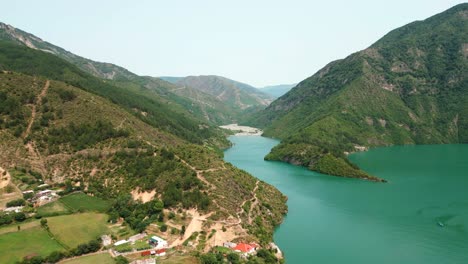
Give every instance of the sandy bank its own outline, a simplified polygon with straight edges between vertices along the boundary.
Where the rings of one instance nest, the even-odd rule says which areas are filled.
[[[258,136],[262,135],[263,131],[257,128],[246,126],[240,126],[237,124],[231,124],[227,125],[219,126],[222,128],[237,132],[235,135],[241,135]]]

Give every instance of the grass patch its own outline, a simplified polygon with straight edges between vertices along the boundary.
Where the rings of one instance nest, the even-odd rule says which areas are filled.
[[[197,258],[192,256],[172,256],[166,259],[161,259],[163,258],[158,259],[158,263],[161,264],[198,264],[199,262]]]
[[[61,242],[70,248],[74,248],[80,244],[89,242],[89,241],[109,232],[107,221],[108,216],[104,214],[92,213],[83,213],[81,214],[77,214],[60,216],[47,218],[51,233]]]
[[[110,202],[109,202],[97,197],[90,196],[80,192],[81,193],[74,193],[63,197],[59,200],[71,210],[76,211],[87,211],[106,212],[110,207]]]
[[[49,203],[38,208],[37,211],[38,214],[44,216],[56,215],[61,214],[66,214],[71,212],[64,206],[64,204],[59,201],[55,201],[50,203]]]
[[[88,256],[84,256],[70,260],[64,261],[60,263],[64,264],[93,264],[97,263],[102,264],[115,264],[115,263],[114,259],[107,253],[103,253],[105,254],[99,254]]]
[[[26,230],[34,227],[38,227],[40,226],[40,222],[37,220],[29,220],[29,219],[21,223],[14,223],[0,228],[0,235],[12,232],[17,232],[17,227],[20,226],[20,230]]]
[[[48,233],[40,227],[34,227],[23,231],[7,233],[7,234],[0,235],[0,248],[2,253],[0,255],[0,263],[14,263],[20,260],[25,256],[34,255],[46,256],[54,251],[64,250],[58,242],[49,237]]]

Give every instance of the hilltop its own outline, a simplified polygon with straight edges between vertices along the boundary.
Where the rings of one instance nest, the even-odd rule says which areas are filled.
[[[302,81],[293,89],[245,123],[264,129],[264,135],[281,139],[281,144],[274,148],[265,158],[271,160],[280,160],[307,167],[326,174],[380,180],[365,173],[349,162],[346,155],[352,152],[365,150],[372,147],[409,144],[427,144],[464,143],[468,141],[468,4],[461,4],[423,21],[414,22],[392,31],[365,50],[352,54],[344,59],[331,62],[312,76]]]

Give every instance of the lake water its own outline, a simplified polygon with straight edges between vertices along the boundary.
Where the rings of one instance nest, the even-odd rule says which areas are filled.
[[[279,142],[272,139],[255,136],[233,136],[229,138],[235,145],[225,152],[225,160],[261,179],[275,186],[288,197],[289,212],[283,223],[277,230],[274,237],[275,241],[284,252],[287,264],[318,263],[449,263],[468,263],[468,145],[401,146],[375,149],[351,155],[350,159],[371,174],[388,180],[388,183],[375,183],[366,181],[328,176],[284,163],[263,161],[263,157]],[[438,226],[438,222],[443,223],[444,227]]]

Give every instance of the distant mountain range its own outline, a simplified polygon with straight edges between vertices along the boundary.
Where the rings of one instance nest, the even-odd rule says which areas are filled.
[[[274,98],[251,86],[222,77],[216,76],[194,76],[182,78],[174,77],[165,77],[159,78],[147,76],[140,76],[131,72],[124,68],[110,63],[97,62],[74,54],[62,48],[47,42],[38,37],[9,25],[0,22],[0,39],[52,54],[67,61],[93,76],[111,81],[114,85],[142,91],[156,95],[170,101],[189,112],[195,117],[217,125],[232,123],[238,121],[240,117],[262,109],[272,102]]]
[[[246,123],[264,128],[264,135],[282,139],[281,143],[273,149],[266,159],[285,161],[306,166],[313,170],[333,175],[379,180],[363,172],[348,161],[346,153],[364,150],[372,147],[393,145],[414,144],[468,143],[468,3],[456,6],[444,12],[422,21],[414,22],[392,31],[367,49],[354,53],[344,59],[331,62],[312,76],[302,81],[293,89],[275,101],[264,110],[256,114]]]
[[[203,75],[199,76],[175,77],[160,77],[163,79],[177,85],[182,90],[187,87],[195,89],[207,94],[211,95],[232,107],[244,110],[245,109],[259,107],[266,107],[273,101],[274,97],[250,85],[219,76],[211,75]]]
[[[278,98],[285,94],[290,90],[298,84],[281,84],[283,85],[278,85],[266,86],[258,89],[261,91],[270,95],[276,98]]]

